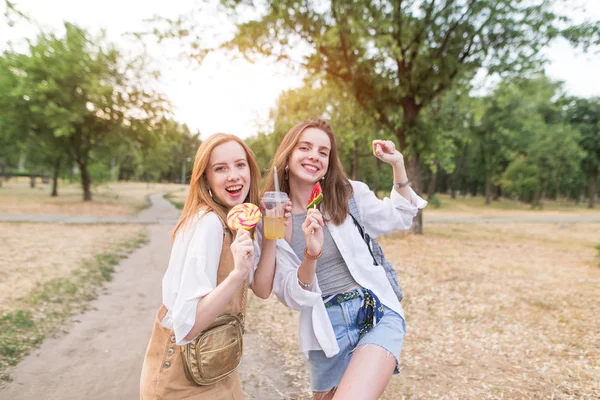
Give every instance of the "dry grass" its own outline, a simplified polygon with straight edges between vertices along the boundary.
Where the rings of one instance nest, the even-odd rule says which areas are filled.
[[[87,259],[94,254],[101,253],[111,246],[125,241],[139,234],[141,227],[129,225],[63,225],[22,223],[16,224],[3,222],[0,226],[0,279],[0,312],[10,310],[18,299],[29,294],[31,290],[56,278],[68,276],[73,270],[80,267],[82,261]]]
[[[545,200],[543,209],[532,209],[530,204],[504,198],[499,199],[486,206],[484,197],[480,196],[473,197],[469,196],[459,196],[455,199],[451,199],[449,195],[438,194],[441,204],[441,208],[428,207],[424,214],[425,218],[430,217],[446,217],[450,218],[465,217],[511,217],[515,218],[520,217],[584,217],[589,217],[600,218],[600,211],[599,207],[591,210],[587,208],[587,202],[581,202],[577,204],[571,201],[561,200]]]
[[[393,378],[382,399],[581,399],[600,398],[600,301],[600,268],[594,247],[600,240],[600,224],[557,225],[545,224],[470,224],[466,225],[429,225],[425,236],[390,235],[382,240],[386,254],[396,265],[406,296],[404,302],[409,329],[402,355],[403,374]],[[286,371],[308,395],[308,376],[305,362],[297,350],[297,313],[284,307],[273,298],[265,302],[253,298],[250,304],[249,327],[271,339]]]
[[[123,226],[102,232],[94,227],[70,226],[60,229],[60,225],[32,224],[1,224],[2,228],[8,228],[11,232],[26,234],[22,241],[8,241],[5,248],[7,257],[1,259],[13,261],[0,264],[2,274],[7,276],[1,287],[3,294],[0,310],[0,388],[12,379],[10,373],[20,360],[41,343],[47,335],[55,331],[62,326],[67,318],[88,309],[90,301],[96,298],[99,290],[105,282],[110,280],[117,264],[137,248],[147,242],[147,236],[144,228]],[[61,236],[66,240],[56,244],[47,238]],[[56,259],[55,254],[63,255],[58,263],[47,264]],[[40,232],[52,235],[38,238],[35,234]],[[25,263],[25,268],[19,268],[20,262]],[[35,242],[37,246],[30,246],[27,242]],[[82,246],[80,235],[86,239]],[[27,251],[26,258],[22,257],[23,251]],[[92,243],[89,238],[97,239]]]
[[[0,386],[10,379],[10,370],[34,347],[43,341],[47,334],[59,327],[64,319],[87,308],[88,302],[94,298],[102,284],[110,279],[116,265],[136,248],[146,242],[146,230],[144,226],[134,225],[76,225],[21,223],[0,223],[0,330]],[[50,198],[48,186],[42,185],[30,190],[26,179],[12,179],[0,189],[0,213],[95,215],[129,215],[148,205],[147,196],[151,193],[173,189],[173,185],[119,184],[105,185],[95,190],[95,199],[92,203],[81,201],[81,189],[75,185],[62,185],[59,198]]]
[[[187,186],[183,187],[180,187],[173,190],[169,191],[165,197],[168,200],[176,207],[179,209],[182,209],[185,203],[188,193],[188,187]]]
[[[21,214],[54,214],[77,215],[106,216],[125,216],[134,214],[143,208],[149,205],[147,198],[150,194],[160,192],[180,191],[186,186],[175,184],[141,183],[136,182],[118,183],[110,183],[93,188],[93,202],[86,202],[82,200],[82,187],[77,183],[70,184],[62,181],[59,184],[59,197],[50,197],[51,188],[50,184],[42,184],[38,181],[36,188],[30,188],[28,178],[14,178],[6,182],[5,181],[0,189],[0,213]]]

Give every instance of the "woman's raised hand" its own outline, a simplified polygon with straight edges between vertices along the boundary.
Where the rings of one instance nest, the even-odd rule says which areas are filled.
[[[284,214],[284,220],[285,230],[284,235],[285,239],[289,241],[291,239],[292,235],[293,226],[292,221],[292,202],[290,201],[286,204]]]
[[[290,201],[289,200],[285,207],[284,214],[284,224],[286,227],[291,224],[292,216],[291,212],[292,210],[292,202]]]
[[[307,252],[312,256],[316,256],[321,253],[324,237],[323,229],[324,225],[323,217],[319,210],[315,208],[312,208],[308,210],[306,219],[302,225],[302,230],[305,236]]]
[[[385,162],[393,165],[399,162],[403,162],[403,156],[396,148],[394,142],[387,140],[374,140],[372,145],[373,147],[373,153],[376,157]]]
[[[231,245],[231,249],[234,259],[234,271],[231,273],[235,273],[242,279],[247,278],[254,264],[254,248],[252,238],[248,231],[241,229],[237,231],[235,239]]]

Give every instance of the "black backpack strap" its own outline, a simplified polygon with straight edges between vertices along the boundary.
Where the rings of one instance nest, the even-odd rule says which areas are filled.
[[[353,195],[348,201],[349,213],[352,218],[355,225],[359,231],[361,236],[366,243],[370,253],[373,259],[373,265],[378,265],[378,264],[372,250],[371,245],[371,241],[370,236],[366,233],[363,225],[362,224],[361,218],[357,203]]]

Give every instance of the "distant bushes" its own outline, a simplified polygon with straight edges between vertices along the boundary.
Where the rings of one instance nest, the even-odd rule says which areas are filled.
[[[434,207],[435,208],[439,208],[442,206],[442,202],[439,195],[436,193],[435,193],[429,198],[428,203],[429,205]]]

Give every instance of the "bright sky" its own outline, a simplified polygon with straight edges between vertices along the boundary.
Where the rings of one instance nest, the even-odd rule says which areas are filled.
[[[150,51],[163,75],[161,90],[172,101],[176,121],[186,123],[194,130],[199,130],[204,138],[215,132],[233,133],[244,138],[256,134],[258,126],[264,126],[268,121],[269,110],[273,107],[279,94],[285,89],[301,86],[301,76],[282,66],[264,61],[252,64],[242,60],[230,61],[224,54],[215,54],[208,57],[200,67],[194,68],[185,61],[175,59],[173,55],[174,49],[161,46],[152,46]],[[126,49],[131,40],[121,37],[124,32],[140,31],[144,29],[143,20],[156,15],[173,18],[190,10],[199,2],[192,0],[105,0],[101,1],[69,0],[13,0],[19,8],[29,14],[46,30],[59,29],[64,21],[73,22],[94,32],[102,28],[106,29],[109,39]],[[551,78],[564,81],[566,90],[571,94],[585,97],[600,96],[600,80],[597,75],[600,70],[600,53],[584,54],[572,50],[566,42],[561,40],[554,43],[547,51],[550,62],[546,70]],[[0,51],[8,40],[15,42],[35,35],[35,30],[22,24],[9,28],[0,24]],[[575,10],[574,4],[586,5],[585,17],[594,20],[600,20],[600,0],[570,0],[568,9]],[[217,31],[227,32],[228,21],[218,19],[214,13],[199,16],[212,22]]]

